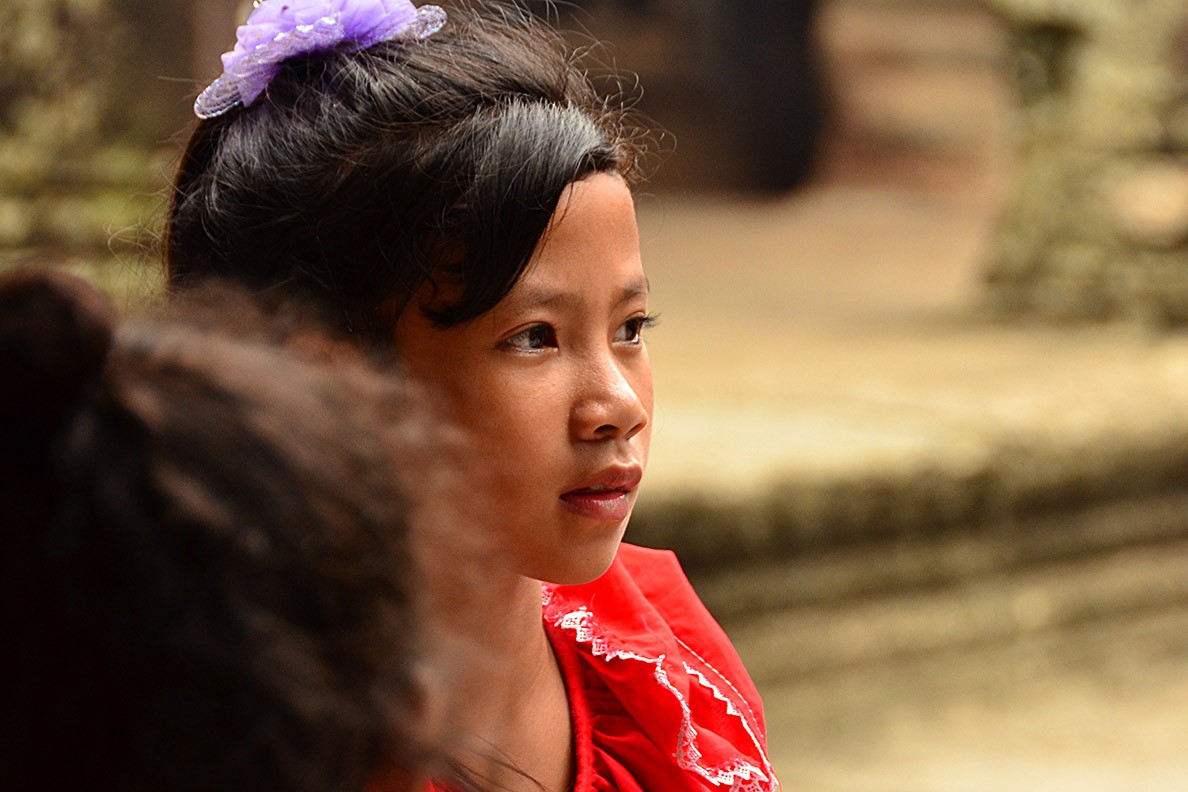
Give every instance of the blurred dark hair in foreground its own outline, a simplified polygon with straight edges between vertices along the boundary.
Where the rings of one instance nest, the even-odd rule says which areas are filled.
[[[406,493],[428,444],[415,397],[399,378],[373,370],[354,348],[307,330],[304,318],[289,310],[268,318],[245,297],[218,288],[161,318],[118,325],[111,304],[87,283],[62,275],[21,271],[0,280],[0,498],[4,511],[0,599],[7,671],[0,739],[4,788],[305,790],[363,789],[380,774],[398,790],[405,770],[431,769],[434,753],[420,713],[425,706],[416,668],[423,644]]]

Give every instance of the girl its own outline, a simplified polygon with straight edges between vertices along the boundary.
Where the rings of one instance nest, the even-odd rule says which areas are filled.
[[[412,373],[433,387],[489,467],[483,485],[495,495],[484,521],[505,551],[517,583],[487,605],[478,639],[510,660],[472,680],[469,732],[520,772],[495,774],[500,788],[558,790],[774,790],[778,786],[766,754],[762,709],[757,693],[727,639],[696,598],[671,554],[619,544],[648,458],[653,386],[643,331],[651,323],[630,187],[639,177],[640,134],[628,124],[621,103],[599,97],[560,38],[511,6],[414,7],[405,0],[263,0],[242,28],[222,74],[195,103],[200,121],[184,152],[171,200],[166,247],[170,282],[179,289],[213,276],[311,294],[334,310],[362,343],[394,351]]]
[[[25,272],[0,278],[0,500],[5,511],[0,598],[6,672],[0,748],[6,789],[189,790],[235,789],[282,790],[420,790],[422,773],[449,774],[428,712],[443,709],[423,672],[429,636],[418,609],[422,600],[409,536],[410,506],[396,472],[417,470],[417,484],[425,484],[424,453],[407,390],[397,379],[372,373],[360,359],[306,333],[301,345],[334,362],[303,359],[266,337],[261,316],[248,337],[230,330],[254,316],[251,305],[225,292],[207,314],[117,326],[111,306],[93,287],[67,276]]]

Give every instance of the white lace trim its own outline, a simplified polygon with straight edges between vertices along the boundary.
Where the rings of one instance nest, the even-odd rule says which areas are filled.
[[[753,726],[757,726],[759,722],[747,700],[726,676],[678,637],[676,639],[683,649],[693,656],[704,666],[714,672],[718,680],[734,693],[734,698],[727,697],[712,683],[704,675],[700,669],[694,669],[686,663],[685,667],[687,671],[696,675],[701,683],[712,690],[715,696],[726,704],[727,712],[740,718],[744,727],[763,759],[767,773],[774,779],[774,772],[762,747],[765,742],[766,734],[762,735],[763,741],[755,732]],[[745,715],[736,707],[740,704],[746,709]]]
[[[593,614],[584,606],[553,618],[554,625],[573,632],[578,642],[589,644],[594,655],[609,661],[619,659],[639,661],[653,666],[653,676],[659,685],[673,695],[681,709],[682,723],[674,756],[680,768],[697,774],[715,786],[729,788],[731,792],[774,792],[777,788],[775,776],[765,751],[750,721],[755,716],[748,710],[749,718],[740,711],[737,703],[746,701],[721,673],[685,644],[678,641],[685,650],[714,673],[738,699],[733,701],[699,669],[683,662],[684,670],[702,686],[712,691],[714,698],[725,703],[726,713],[739,719],[763,762],[761,769],[743,756],[719,767],[706,767],[701,761],[702,755],[697,746],[697,731],[688,702],[670,681],[665,666],[666,655],[653,658],[616,648],[597,630]],[[551,603],[552,591],[545,588],[543,600],[546,607]]]

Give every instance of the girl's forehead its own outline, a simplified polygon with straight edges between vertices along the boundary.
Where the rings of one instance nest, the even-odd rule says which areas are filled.
[[[516,310],[528,310],[536,308],[549,308],[563,310],[576,308],[592,297],[605,295],[613,307],[641,298],[646,299],[649,293],[649,283],[641,268],[638,276],[622,282],[611,283],[601,279],[581,278],[572,282],[544,283],[537,282],[527,273],[500,304]]]
[[[581,277],[609,274],[608,268],[631,280],[637,280],[642,273],[639,251],[639,237],[632,194],[620,175],[599,172],[569,185],[562,195],[552,219],[518,285],[544,284]]]

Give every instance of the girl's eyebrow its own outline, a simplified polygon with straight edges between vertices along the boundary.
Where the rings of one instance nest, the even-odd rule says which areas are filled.
[[[650,291],[650,282],[645,275],[641,277],[623,289],[620,298],[615,302],[616,307],[634,298],[642,296],[645,297],[649,295]]]
[[[566,308],[580,302],[580,294],[576,292],[551,291],[527,289],[515,302],[516,308],[525,309],[548,307],[555,307]],[[624,303],[641,296],[647,296],[650,291],[650,283],[644,275],[622,288],[618,297],[613,304],[616,308]]]

